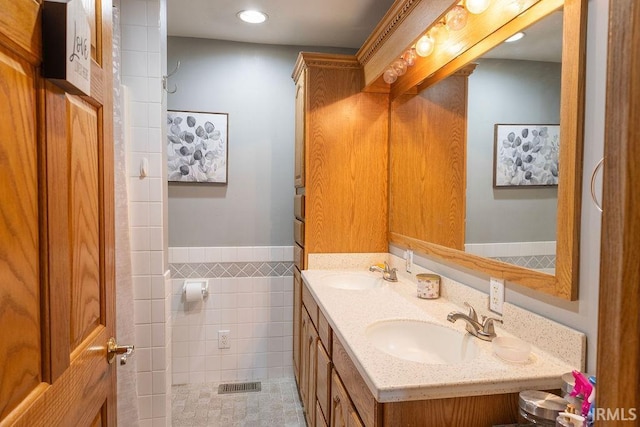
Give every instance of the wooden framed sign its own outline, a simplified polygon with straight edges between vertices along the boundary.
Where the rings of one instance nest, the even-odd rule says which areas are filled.
[[[68,92],[80,95],[90,95],[91,79],[91,31],[88,17],[81,0],[45,0],[43,10],[43,67],[44,77],[50,80]]]

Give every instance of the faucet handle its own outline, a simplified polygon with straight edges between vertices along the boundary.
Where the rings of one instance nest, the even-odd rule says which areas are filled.
[[[468,302],[464,302],[464,307],[465,305],[468,309],[469,307],[469,312],[468,317],[477,322],[478,320],[478,318],[475,310]]]
[[[495,318],[491,317],[488,317],[483,315],[482,318],[483,333],[486,335],[495,336],[494,322],[498,322],[502,324],[504,322],[500,319]]]

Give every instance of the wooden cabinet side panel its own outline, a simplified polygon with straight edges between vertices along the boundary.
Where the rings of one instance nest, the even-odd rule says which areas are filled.
[[[388,151],[387,144],[388,122],[388,94],[360,93],[362,85],[362,71],[357,69],[310,67],[307,71],[307,90],[308,108],[306,116],[306,244],[305,249],[310,253],[345,252],[378,252],[387,250],[387,182]]]
[[[334,338],[332,357],[334,367],[340,378],[365,426],[369,427],[380,426],[382,419],[381,415],[382,407],[375,399],[369,390],[364,380],[360,375],[355,366],[346,352],[340,340]]]
[[[466,124],[467,76],[452,76],[416,95],[405,95],[393,101],[390,111],[390,202],[389,213],[390,231],[403,235],[460,250],[464,250],[466,171]]]
[[[303,72],[296,83],[295,112],[295,151],[294,184],[296,188],[303,187],[305,186],[305,118],[306,112],[305,83],[305,73]]]
[[[494,425],[509,424],[517,422],[518,418],[518,393],[507,394],[415,401],[384,403],[382,413],[383,425],[388,426],[420,427],[427,426],[459,426],[490,427]]]

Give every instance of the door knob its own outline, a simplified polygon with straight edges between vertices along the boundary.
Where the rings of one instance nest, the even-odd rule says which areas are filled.
[[[120,359],[120,364],[125,366],[128,356],[132,355],[134,351],[134,345],[130,345],[118,346],[115,338],[111,337],[108,342],[107,347],[107,359],[110,364],[113,363],[114,358],[118,355],[123,355]]]

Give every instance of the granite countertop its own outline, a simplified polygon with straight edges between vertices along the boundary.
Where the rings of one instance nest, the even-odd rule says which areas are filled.
[[[453,311],[467,312],[466,310],[442,298],[431,300],[417,298],[415,284],[410,276],[399,274],[399,281],[395,283],[382,281],[383,285],[370,290],[355,290],[339,289],[327,285],[323,280],[327,275],[358,272],[380,278],[380,273],[371,273],[364,269],[352,270],[304,270],[302,276],[332,328],[336,337],[340,340],[377,401],[386,402],[494,394],[517,392],[527,389],[546,390],[560,388],[562,374],[579,368],[571,365],[534,345],[528,362],[523,364],[510,363],[499,358],[493,353],[491,343],[473,337],[480,353],[475,359],[451,364],[428,364],[403,360],[387,354],[374,347],[365,335],[366,327],[375,322],[392,319],[410,319],[430,322],[465,333],[466,322],[462,321],[451,323],[446,320],[447,314]],[[498,336],[513,336],[497,325],[496,332]],[[485,313],[484,307],[476,307],[480,314]]]

